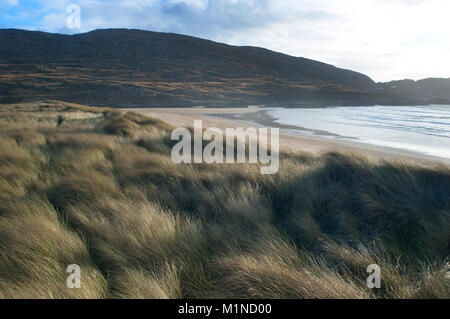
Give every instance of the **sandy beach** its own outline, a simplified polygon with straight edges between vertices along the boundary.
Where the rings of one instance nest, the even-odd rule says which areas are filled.
[[[422,164],[450,164],[450,159],[442,158],[400,149],[367,144],[356,141],[330,139],[326,137],[307,136],[291,131],[299,128],[277,124],[273,119],[266,115],[264,109],[240,108],[135,108],[131,109],[122,109],[126,111],[131,111],[162,120],[176,127],[192,127],[195,120],[203,120],[203,128],[216,127],[224,131],[226,128],[249,127],[276,127],[280,128],[280,149],[285,150],[290,150],[294,152],[305,152],[320,155],[328,152],[337,151],[345,153],[352,153],[361,154],[381,160],[391,160],[411,162],[419,162]]]

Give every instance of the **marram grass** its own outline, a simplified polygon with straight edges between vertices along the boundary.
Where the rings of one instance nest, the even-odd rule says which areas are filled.
[[[0,298],[449,298],[450,212],[450,170],[448,166],[410,164],[398,162],[384,162],[357,156],[333,153],[317,157],[306,154],[281,153],[280,170],[276,175],[261,175],[257,165],[175,165],[170,158],[172,128],[165,123],[136,114],[105,108],[93,108],[60,102],[45,102],[0,106]],[[382,287],[371,291],[366,285],[368,264],[379,264],[382,272]],[[78,263],[82,272],[80,289],[68,289],[66,267]]]

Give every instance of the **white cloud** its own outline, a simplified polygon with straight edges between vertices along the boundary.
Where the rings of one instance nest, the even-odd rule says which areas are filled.
[[[349,68],[366,74],[378,81],[388,81],[393,79],[435,77],[450,77],[450,64],[446,57],[450,56],[450,20],[446,17],[450,11],[450,2],[445,0],[413,1],[356,0],[333,1],[324,0],[302,1],[311,11],[326,11],[329,15],[322,19],[286,19],[273,26],[262,28],[250,34],[234,34],[232,41],[237,44],[248,43],[248,38],[256,45],[260,45],[297,56],[303,56],[334,64],[340,67]],[[295,6],[294,2],[284,3],[287,8],[290,4],[294,10],[302,6]]]
[[[8,7],[12,7],[17,6],[19,5],[19,1],[17,0],[0,0],[0,7],[4,6]]]

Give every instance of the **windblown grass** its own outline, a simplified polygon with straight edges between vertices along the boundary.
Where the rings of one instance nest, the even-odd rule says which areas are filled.
[[[0,297],[7,298],[449,298],[450,212],[450,169],[446,166],[384,162],[357,156],[332,153],[317,157],[306,154],[282,153],[279,174],[262,176],[257,165],[176,165],[170,160],[171,127],[162,122],[139,115],[106,108],[93,108],[60,102],[44,102],[0,106]],[[370,290],[366,285],[368,264],[379,264],[382,272],[382,289]],[[66,267],[71,264],[79,264],[82,270],[81,289],[68,289]]]

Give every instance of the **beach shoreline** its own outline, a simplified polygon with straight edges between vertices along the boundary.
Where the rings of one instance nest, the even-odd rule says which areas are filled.
[[[139,113],[151,117],[159,119],[175,127],[193,127],[195,120],[203,120],[203,128],[212,127],[216,127],[220,129],[243,127],[241,128],[255,127],[280,128],[280,149],[286,151],[310,153],[314,155],[321,155],[331,152],[337,152],[363,155],[380,160],[384,160],[408,162],[432,165],[441,164],[450,165],[450,159],[438,157],[402,149],[395,148],[364,143],[356,140],[339,139],[339,136],[323,131],[316,131],[294,126],[284,125],[275,122],[274,119],[267,115],[265,109],[238,108],[128,108],[121,110]],[[310,133],[321,135],[319,136],[313,136],[305,135]],[[303,130],[305,134],[301,134]]]

